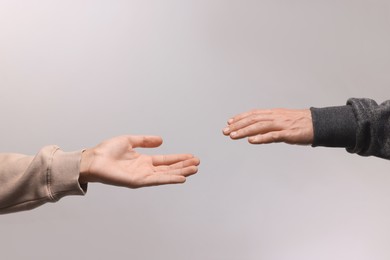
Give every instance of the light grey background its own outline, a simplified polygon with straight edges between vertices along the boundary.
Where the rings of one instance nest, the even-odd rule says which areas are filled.
[[[349,154],[342,149],[311,148],[279,144],[259,146],[250,145],[245,141],[231,141],[220,133],[229,116],[254,108],[286,107],[297,108],[343,105],[349,97],[371,97],[380,102],[390,98],[390,5],[388,0],[300,0],[234,1],[218,0],[58,1],[30,1],[0,0],[0,87],[1,151],[34,154],[44,145],[57,144],[67,151],[93,146],[105,139],[120,134],[156,134],[164,137],[164,146],[147,153],[194,153],[202,159],[200,171],[184,185],[132,190],[92,184],[86,197],[68,197],[55,204],[48,204],[33,211],[0,216],[1,259],[118,259],[305,260],[354,259],[386,260],[390,258],[390,162],[376,158],[365,158]]]

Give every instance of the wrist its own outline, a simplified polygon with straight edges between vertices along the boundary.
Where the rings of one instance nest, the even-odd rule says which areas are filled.
[[[314,138],[313,122],[311,110],[309,109],[304,109],[305,119],[305,125],[304,129],[306,129],[306,136],[305,145],[312,145]]]
[[[87,149],[83,151],[81,155],[79,178],[79,183],[81,184],[85,184],[89,182],[90,172],[90,166],[93,160],[93,153],[92,149]]]

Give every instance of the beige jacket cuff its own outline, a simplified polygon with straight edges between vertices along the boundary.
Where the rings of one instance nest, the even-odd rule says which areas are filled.
[[[80,167],[81,155],[82,151],[70,152],[65,152],[56,147],[53,156],[52,164],[49,170],[48,175],[48,189],[49,195],[54,202],[65,196],[72,195],[84,195],[87,190],[87,184],[81,186],[78,180],[79,179]]]

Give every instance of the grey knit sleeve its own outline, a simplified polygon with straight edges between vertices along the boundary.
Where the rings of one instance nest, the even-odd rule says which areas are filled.
[[[365,98],[362,99],[350,98],[345,106],[321,108],[311,108],[314,132],[314,136],[313,147],[319,146],[334,147],[345,147],[349,153],[356,153],[363,156],[375,156],[387,159],[390,159],[390,100],[378,105],[374,100]]]
[[[348,148],[347,150],[352,153],[356,153],[363,156],[369,156],[371,155],[383,158],[390,159],[390,100],[386,101],[379,105],[374,100],[368,99],[360,99],[352,98],[348,100],[347,105],[351,106],[356,118],[357,126],[355,146]]]
[[[319,146],[334,147],[343,147],[345,148],[354,147],[356,140],[356,130],[357,126],[355,117],[352,110],[352,106],[336,106],[338,107],[311,108],[312,117],[314,134],[313,147]]]

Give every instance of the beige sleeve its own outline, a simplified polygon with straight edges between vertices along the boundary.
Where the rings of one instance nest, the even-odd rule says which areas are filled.
[[[36,156],[29,156],[18,154],[0,154],[0,214],[8,213],[32,209],[41,205],[47,202],[55,202],[67,195],[84,195],[87,189],[86,185],[80,186],[78,180],[81,155],[81,151],[75,152],[63,152],[56,146],[46,146],[40,150]]]

